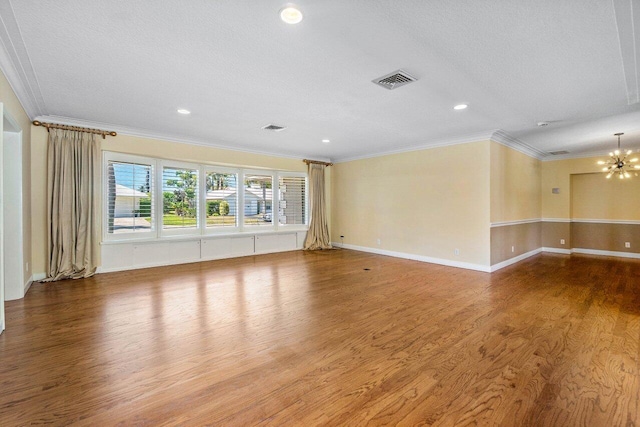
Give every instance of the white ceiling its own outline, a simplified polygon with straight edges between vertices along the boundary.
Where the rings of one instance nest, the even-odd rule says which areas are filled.
[[[115,0],[0,0],[0,65],[32,119],[96,126],[121,132],[281,155],[341,160],[486,137],[499,129],[505,138],[538,153],[568,149],[571,156],[608,152],[616,143],[612,133],[623,132],[622,147],[640,148],[640,104],[638,100],[640,37],[632,28],[640,28],[640,0],[430,0],[298,0],[305,19],[295,27],[281,22],[278,14],[285,0],[166,0],[150,2]],[[418,82],[390,91],[373,84],[371,80],[401,68],[418,78]],[[269,123],[287,126],[285,132],[269,132],[260,128]],[[176,114],[177,107],[192,110],[190,117]],[[468,110],[453,111],[453,105],[468,103]],[[552,122],[548,127],[537,127],[539,120]]]

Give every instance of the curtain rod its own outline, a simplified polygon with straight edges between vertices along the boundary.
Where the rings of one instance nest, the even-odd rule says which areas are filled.
[[[114,131],[110,131],[95,129],[66,125],[51,123],[46,123],[35,120],[31,123],[36,126],[41,126],[47,128],[48,133],[50,128],[76,131],[89,133],[102,135],[103,139],[106,139],[106,135],[115,137],[118,134]]]
[[[303,163],[304,162],[307,164],[319,164],[327,166],[333,166],[333,163],[320,161],[313,160],[303,159]]]

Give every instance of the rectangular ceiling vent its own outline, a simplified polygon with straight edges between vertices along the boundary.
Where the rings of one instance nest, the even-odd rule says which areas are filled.
[[[263,125],[262,129],[271,131],[278,132],[282,131],[286,129],[286,127],[273,124],[269,124],[264,126]]]
[[[569,152],[565,150],[561,150],[563,151],[557,151],[549,152],[549,154],[554,155],[561,155],[568,154]]]
[[[398,70],[393,72],[379,78],[372,80],[372,82],[390,90],[403,86],[412,82],[417,81],[417,79],[409,74],[403,70]]]

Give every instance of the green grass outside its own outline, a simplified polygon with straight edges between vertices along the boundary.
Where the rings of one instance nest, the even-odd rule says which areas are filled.
[[[169,214],[163,214],[163,225],[171,227],[194,227],[198,224],[196,218],[182,217],[171,213]],[[231,227],[235,226],[236,217],[228,215],[226,216],[211,216],[207,217],[207,226],[226,226]],[[270,222],[265,222],[262,215],[254,215],[256,216],[245,217],[245,225],[270,225]],[[147,221],[151,222],[151,217],[145,217]]]
[[[236,222],[235,216],[230,216],[226,215],[228,216],[211,216],[207,217],[207,226],[231,226],[231,227],[235,226],[235,220]]]

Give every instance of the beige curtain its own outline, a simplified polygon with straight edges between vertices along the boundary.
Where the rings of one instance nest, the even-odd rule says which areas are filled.
[[[325,196],[325,165],[310,163],[308,168],[309,172],[310,199],[311,211],[311,219],[309,228],[304,245],[304,250],[311,250],[332,249],[328,230],[326,209]]]
[[[95,273],[99,247],[99,193],[100,171],[100,147],[93,134],[68,130],[50,129],[48,143],[48,236],[47,281],[88,277]]]

